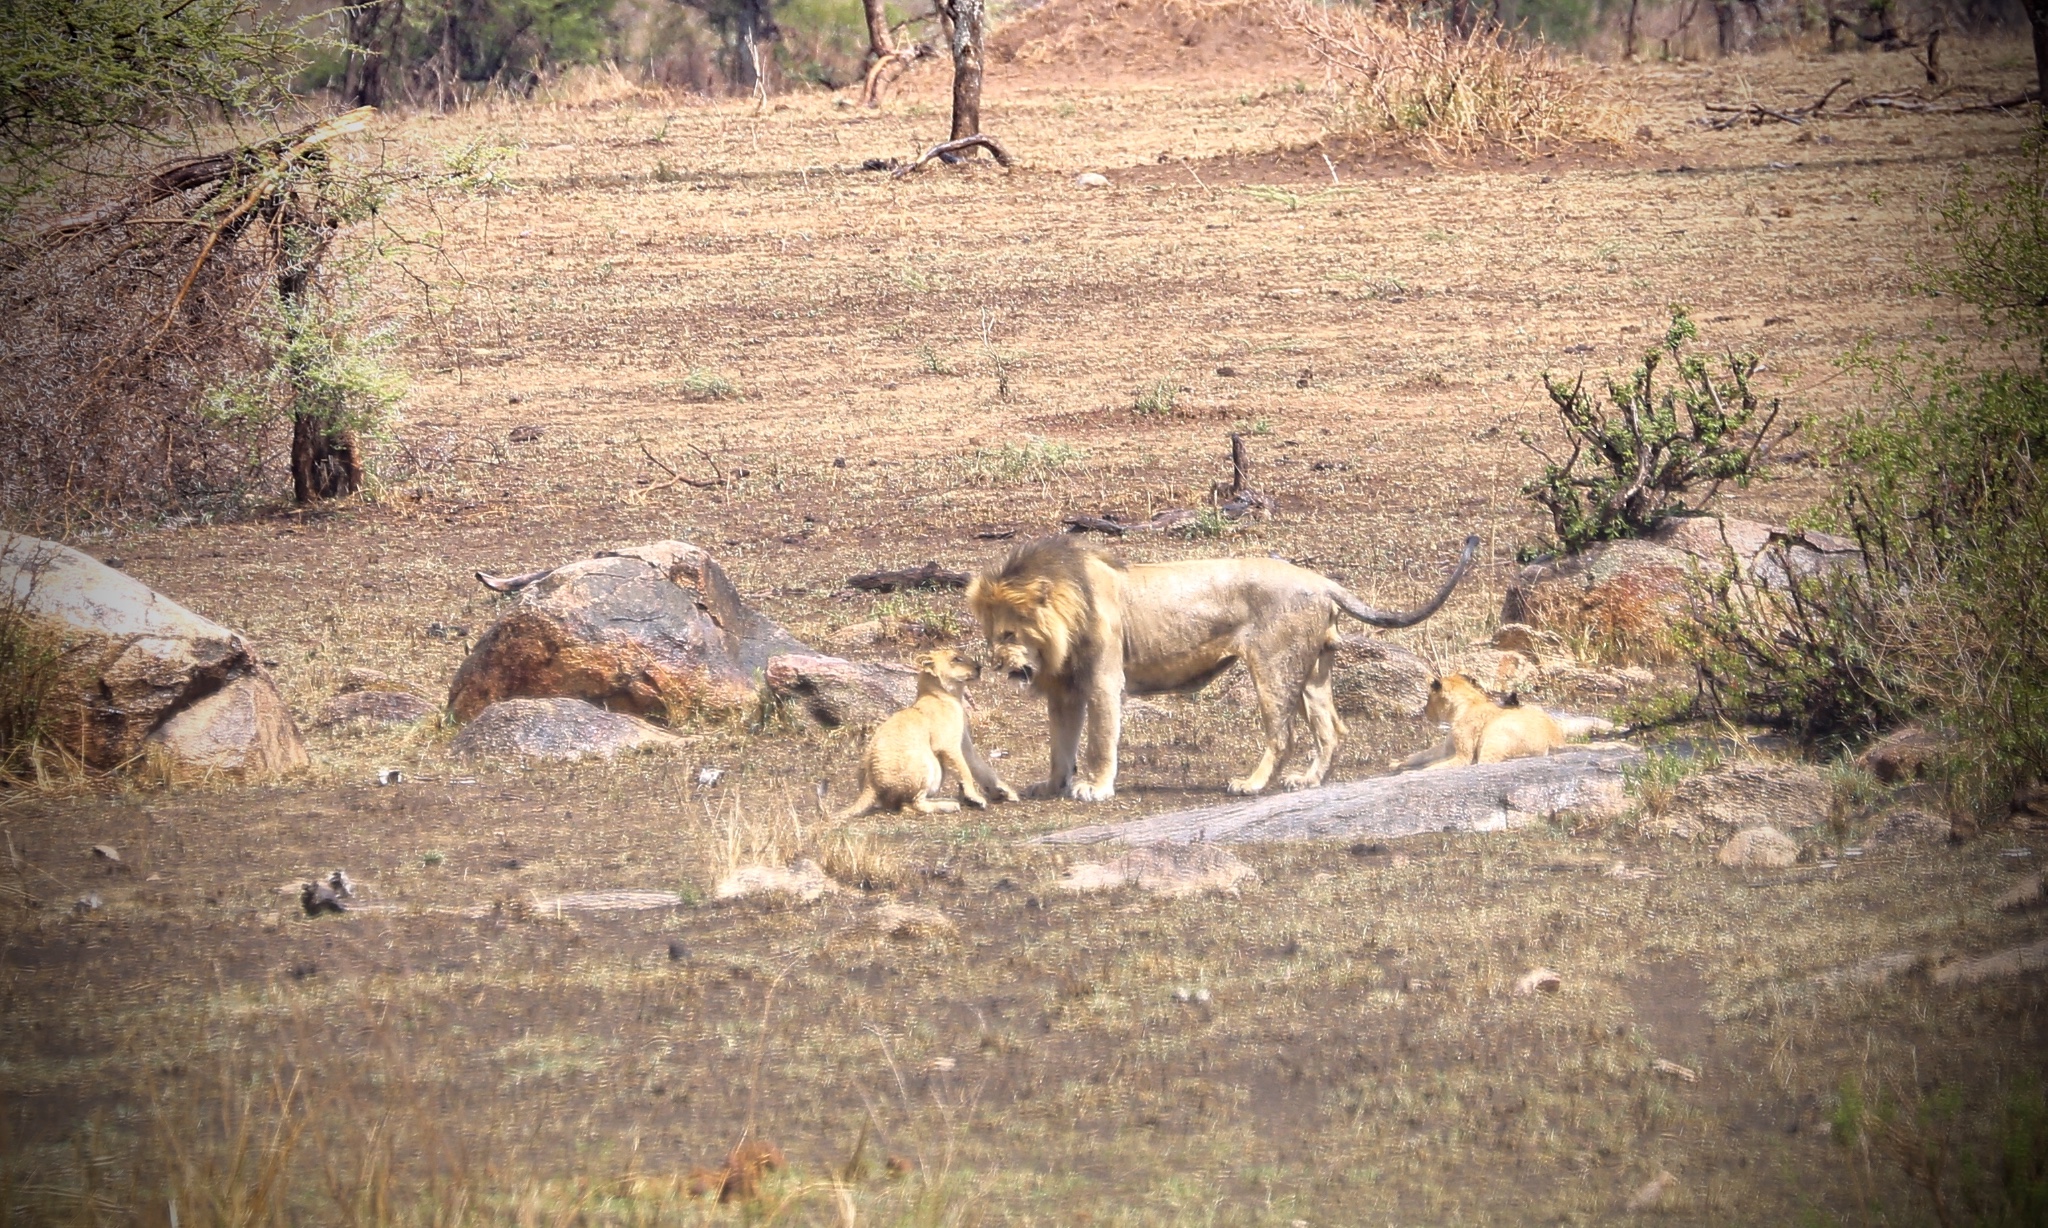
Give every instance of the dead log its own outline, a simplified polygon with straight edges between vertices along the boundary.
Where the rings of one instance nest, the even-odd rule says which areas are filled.
[[[1624,768],[1643,759],[1640,750],[1618,743],[1571,750],[1545,757],[1381,777],[1167,813],[1125,822],[1077,827],[1038,838],[1041,843],[1084,844],[1114,841],[1135,845],[1196,842],[1247,843],[1262,841],[1406,836],[1428,832],[1487,832],[1525,825],[1577,807],[1614,806],[1620,797]]]
[[[892,178],[900,180],[935,158],[947,158],[965,149],[976,147],[986,148],[1000,165],[1006,169],[1013,165],[1013,159],[994,139],[985,135],[975,134],[943,142],[933,146],[916,160],[893,171]]]
[[[882,570],[857,574],[848,578],[847,585],[855,590],[885,593],[918,588],[965,588],[971,579],[968,573],[943,569],[933,560],[919,567],[906,569]]]

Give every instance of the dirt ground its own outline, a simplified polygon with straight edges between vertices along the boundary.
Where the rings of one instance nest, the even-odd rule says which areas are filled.
[[[1241,849],[1260,879],[1235,897],[1070,896],[1051,887],[1069,852],[1024,842],[1051,829],[1209,802],[1254,755],[1253,730],[1225,694],[1172,702],[1128,730],[1117,798],[832,827],[817,802],[852,794],[856,741],[783,727],[691,727],[687,753],[568,768],[456,763],[444,728],[369,737],[308,734],[317,766],[278,787],[111,788],[0,801],[0,1120],[6,1196],[38,1220],[236,1222],[1575,1223],[1614,1220],[1659,1172],[1676,1178],[1646,1216],[1674,1223],[1932,1223],[1934,1206],[1897,1157],[1953,1126],[1969,1155],[1993,1155],[2007,1107],[2040,1086],[2048,1003],[2039,973],[1963,987],[1834,975],[1890,951],[1980,952],[2041,939],[2042,919],[1989,907],[2041,854],[2024,832],[1758,877],[1721,870],[1708,847],[1610,827]],[[438,697],[501,601],[472,580],[671,536],[712,549],[750,599],[811,643],[879,614],[959,633],[958,594],[857,595],[844,578],[879,565],[982,566],[1068,515],[1200,505],[1243,430],[1280,514],[1209,539],[1131,538],[1130,558],[1273,553],[1340,576],[1369,602],[1406,605],[1432,587],[1467,531],[1481,535],[1484,560],[1439,617],[1395,639],[1445,658],[1489,632],[1516,552],[1544,527],[1517,490],[1536,467],[1517,435],[1550,425],[1539,373],[1620,369],[1688,304],[1708,345],[1761,351],[1769,388],[1823,429],[1870,394],[1844,354],[1973,335],[1977,321],[1921,284],[1941,250],[1929,207],[2017,153],[2028,116],[1865,113],[1714,134],[1689,124],[1708,100],[1806,101],[1846,74],[1864,91],[1917,83],[1904,56],[1820,55],[1604,69],[1651,135],[1628,152],[1442,167],[1321,136],[1320,78],[1278,56],[1118,64],[1063,48],[991,70],[984,118],[1021,165],[934,167],[902,180],[857,168],[943,135],[945,75],[916,71],[872,114],[815,94],[747,104],[627,93],[394,118],[382,139],[415,159],[481,141],[506,148],[507,190],[392,223],[436,236],[378,282],[413,388],[369,499],[224,523],[138,529],[76,543],[255,640],[303,721],[360,665]],[[808,851],[861,867],[869,885],[792,908],[710,902],[712,884],[736,862]],[[1042,771],[1044,717],[1020,693],[986,684],[981,741],[1018,784]],[[758,1204],[691,1199],[689,1177],[751,1133],[788,1154]],[[1827,476],[1809,459],[1725,500],[1730,511],[1779,519],[1814,505]],[[1357,721],[1335,777],[1353,779],[1430,740],[1418,723]],[[2024,45],[1943,48],[1958,77],[2016,91],[2032,69]],[[311,919],[279,888],[340,866],[363,886],[365,908]],[[1844,1147],[1829,1128],[1849,1087],[1898,1107],[1893,1136]],[[549,910],[546,900],[601,888],[680,891],[687,904],[637,913]],[[901,938],[876,927],[885,899],[937,908],[957,929]],[[1510,992],[1536,964],[1563,974],[1554,996]],[[651,455],[712,487],[668,486]]]

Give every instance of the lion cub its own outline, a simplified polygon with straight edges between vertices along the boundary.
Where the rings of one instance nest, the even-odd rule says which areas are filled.
[[[1567,740],[1564,731],[1549,714],[1533,706],[1495,704],[1475,681],[1462,674],[1433,680],[1423,716],[1432,725],[1448,722],[1451,730],[1439,745],[1391,764],[1398,770],[1446,767],[1546,755]]]
[[[980,664],[944,647],[918,658],[918,698],[912,705],[893,714],[876,729],[866,749],[862,765],[863,788],[857,800],[834,818],[849,819],[883,808],[931,813],[958,811],[957,802],[932,796],[942,787],[944,769],[950,768],[959,779],[961,796],[976,808],[988,805],[984,790],[1012,802],[1018,794],[1001,780],[973,744],[965,710],[966,683],[980,677]]]

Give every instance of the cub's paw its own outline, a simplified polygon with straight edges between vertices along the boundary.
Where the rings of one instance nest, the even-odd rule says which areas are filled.
[[[1091,802],[1108,800],[1114,796],[1114,785],[1109,783],[1095,784],[1077,781],[1070,788],[1068,795],[1072,800]]]
[[[1296,791],[1318,787],[1321,783],[1320,776],[1302,772],[1284,774],[1280,781],[1281,788],[1286,791]]]
[[[999,782],[994,789],[995,795],[1005,802],[1016,802],[1020,800],[1020,796],[1018,792],[1006,784]]]
[[[1226,792],[1232,795],[1243,796],[1256,794],[1262,791],[1264,787],[1264,781],[1254,781],[1249,777],[1231,778],[1226,784]]]

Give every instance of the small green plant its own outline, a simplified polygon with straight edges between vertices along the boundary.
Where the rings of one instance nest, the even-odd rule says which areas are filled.
[[[1136,397],[1133,408],[1137,413],[1149,415],[1166,415],[1173,412],[1179,392],[1177,380],[1172,377],[1156,379],[1140,390]]]
[[[1544,460],[1543,474],[1524,485],[1522,494],[1549,512],[1557,539],[1568,553],[1601,541],[1643,535],[1667,516],[1709,505],[1725,481],[1744,486],[1760,471],[1759,458],[1767,447],[1797,429],[1797,422],[1773,436],[1779,402],[1760,397],[1750,386],[1759,361],[1754,355],[1729,353],[1722,359],[1723,375],[1686,348],[1699,334],[1686,308],[1673,307],[1670,325],[1658,349],[1649,350],[1629,379],[1607,381],[1607,406],[1585,388],[1584,372],[1569,385],[1544,373],[1545,388],[1561,419],[1571,451],[1560,461],[1524,432],[1521,441]],[[1668,361],[1671,374],[1660,380],[1659,372]]]
[[[1853,1074],[1842,1079],[1828,1118],[1832,1141],[1855,1157],[1851,1164],[1867,1183],[1874,1161],[1888,1161],[1927,1198],[1937,1224],[1967,1223],[1995,1228],[2048,1223],[2048,1097],[2034,1078],[2023,1078],[2007,1091],[1998,1112],[1972,1112],[1955,1086],[1938,1086],[1928,1093],[1905,1081],[1870,1093]],[[1874,1189],[1860,1190],[1867,1209],[1879,1209]]]
[[[1218,507],[1203,507],[1194,518],[1176,526],[1174,531],[1187,538],[1194,540],[1218,538],[1236,531],[1238,524],[1224,515]]]
[[[957,373],[956,365],[941,355],[928,343],[920,343],[917,349],[920,369],[926,374],[941,375],[952,375]]]
[[[966,461],[968,477],[982,485],[1028,481],[1045,481],[1062,473],[1086,457],[1084,451],[1063,442],[1031,436],[1016,444],[1009,443],[977,449]]]
[[[1274,431],[1273,424],[1269,418],[1262,416],[1247,422],[1241,420],[1233,425],[1233,429],[1238,433],[1250,436],[1270,436]]]
[[[685,400],[699,403],[730,400],[738,397],[738,390],[732,381],[717,373],[700,369],[693,369],[680,381],[679,390]]]
[[[437,867],[443,864],[446,856],[438,850],[429,850],[422,855],[422,865],[429,867]]]
[[[671,167],[665,159],[658,159],[652,174],[653,180],[658,183],[669,184],[683,181],[684,175],[679,171]]]

